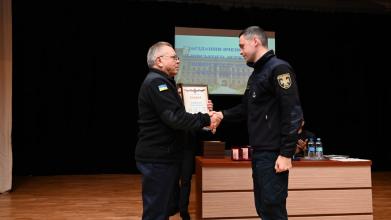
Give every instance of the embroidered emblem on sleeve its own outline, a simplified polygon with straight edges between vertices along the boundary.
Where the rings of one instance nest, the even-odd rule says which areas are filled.
[[[158,88],[160,92],[163,91],[168,90],[168,88],[166,84],[162,84],[158,86]]]
[[[287,89],[290,88],[290,87],[292,83],[290,75],[290,73],[286,73],[284,74],[278,75],[277,78],[279,84],[283,89]]]

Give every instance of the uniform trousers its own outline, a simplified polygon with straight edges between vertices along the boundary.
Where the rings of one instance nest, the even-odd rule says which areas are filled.
[[[163,163],[152,163],[136,162],[137,167],[142,175],[142,191],[143,209],[142,220],[168,220],[170,213],[170,209],[169,205],[171,196],[173,195],[173,191],[175,184],[177,184],[180,168],[180,163],[171,163],[167,164]]]
[[[253,179],[254,195],[256,210],[259,216],[264,220],[287,220],[286,199],[288,195],[288,179],[289,171],[278,173],[274,170],[276,160],[279,155],[279,152],[269,151],[260,151],[254,150],[253,154],[252,163],[252,172]]]

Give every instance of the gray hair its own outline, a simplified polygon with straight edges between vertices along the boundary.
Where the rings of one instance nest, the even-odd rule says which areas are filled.
[[[157,55],[162,46],[166,46],[173,47],[170,43],[162,41],[161,41],[152,45],[149,49],[147,55],[147,61],[148,67],[152,68],[153,67],[158,56]]]
[[[263,46],[267,48],[268,46],[268,39],[266,33],[263,29],[258,26],[250,26],[242,31],[239,35],[239,37],[243,35],[247,40],[248,40],[255,36],[260,40]]]

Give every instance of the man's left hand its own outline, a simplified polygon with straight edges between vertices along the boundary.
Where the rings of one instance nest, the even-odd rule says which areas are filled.
[[[289,158],[279,155],[276,161],[275,166],[276,173],[278,173],[282,172],[287,171],[291,168],[292,168],[292,165],[291,158]]]

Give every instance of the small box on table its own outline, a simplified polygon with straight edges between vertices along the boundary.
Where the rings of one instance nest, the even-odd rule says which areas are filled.
[[[225,156],[225,142],[217,141],[204,141],[203,144],[203,156],[206,158],[224,158]]]

